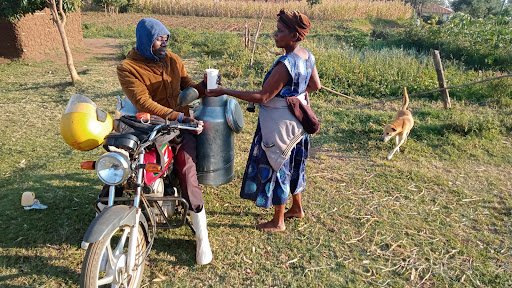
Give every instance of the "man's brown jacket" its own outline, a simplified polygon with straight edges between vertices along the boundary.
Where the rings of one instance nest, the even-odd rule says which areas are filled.
[[[169,119],[174,121],[178,116],[180,111],[189,117],[188,108],[184,107],[177,107],[178,96],[181,90],[188,87],[193,87],[197,89],[200,95],[204,95],[204,89],[202,84],[194,84],[188,75],[183,62],[179,56],[173,53],[168,50],[165,59],[158,61],[148,60],[138,53],[135,48],[128,53],[127,58],[118,65],[117,70],[119,81],[124,92],[128,99],[132,102],[139,112],[146,112],[164,118],[170,114]]]

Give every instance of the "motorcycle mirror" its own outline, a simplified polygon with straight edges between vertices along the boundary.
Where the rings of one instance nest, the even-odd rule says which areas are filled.
[[[178,103],[177,101],[178,106],[182,107],[188,105],[199,98],[199,93],[195,88],[191,87],[188,87],[183,90],[180,93],[178,97]]]

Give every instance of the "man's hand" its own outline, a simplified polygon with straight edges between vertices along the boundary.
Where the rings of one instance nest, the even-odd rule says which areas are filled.
[[[202,133],[204,122],[199,120],[193,119],[195,118],[185,116],[182,121],[182,123],[187,123],[196,124],[198,129],[199,130],[193,130],[193,132],[192,133],[197,135],[201,133]]]

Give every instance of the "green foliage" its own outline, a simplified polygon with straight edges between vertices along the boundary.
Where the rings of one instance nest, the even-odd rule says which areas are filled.
[[[371,41],[370,34],[364,31],[358,29],[347,27],[340,27],[338,31],[332,32],[324,32],[312,34],[308,35],[308,39],[314,40],[318,45],[322,45],[328,47],[336,46],[342,45],[343,47],[360,49],[369,46]]]
[[[321,0],[306,0],[306,1],[311,8],[313,6],[321,3]]]
[[[512,3],[508,3],[510,4],[506,4],[503,9],[499,14],[500,16],[507,17],[512,17]]]
[[[25,0],[21,1],[7,0],[0,0],[0,18],[6,18],[11,20],[15,20],[20,18],[24,15],[33,13],[41,10],[47,7],[46,0]],[[65,12],[70,12],[77,11],[81,6],[81,0],[63,0],[63,7]]]
[[[336,87],[337,90],[350,95],[357,95],[367,98],[385,99],[400,96],[403,87],[407,86],[410,93],[432,90],[438,86],[437,78],[433,65],[432,57],[409,50],[383,48],[379,50],[370,49],[371,45],[361,50],[345,46],[341,40],[336,41],[330,33],[327,41],[321,39],[320,34],[312,37],[305,43],[315,56],[322,84],[328,87]],[[171,36],[170,49],[184,57],[201,57],[200,66],[206,68],[210,65],[215,65],[222,68],[224,78],[243,84],[253,84],[248,89],[252,89],[261,85],[261,79],[276,58],[263,48],[257,49],[253,67],[248,69],[250,54],[240,45],[241,39],[227,33],[201,32],[180,28],[172,31]],[[466,101],[474,103],[484,103],[501,107],[509,107],[512,100],[512,79],[508,78],[496,81],[465,87],[451,91],[452,98],[458,101]],[[482,72],[468,71],[458,62],[453,61],[444,63],[445,72],[448,78],[449,85],[458,85],[493,76],[493,72]],[[272,38],[268,35],[262,35],[258,41],[268,47],[273,47]],[[423,98],[437,100],[441,97],[439,93],[432,93],[419,96]]]
[[[512,32],[512,19],[504,17],[489,17],[484,20],[471,18],[468,14],[457,13],[447,22],[442,25],[410,25],[405,29],[390,33],[388,43],[395,46],[409,48],[428,53],[431,49],[441,50],[441,55],[449,59],[456,59],[461,61],[468,66],[477,69],[492,69],[506,71],[512,71]]]
[[[510,118],[497,118],[493,115],[473,113],[466,111],[459,111],[459,113],[453,113],[448,121],[447,130],[452,133],[457,133],[464,136],[471,136],[493,138],[497,135],[504,134],[507,132],[507,121],[510,128]]]
[[[451,2],[451,7],[457,12],[461,12],[466,13],[474,17],[479,18],[483,18],[492,15],[496,15],[500,12],[503,5],[504,5],[503,0],[455,0]]]
[[[82,26],[83,34],[85,38],[108,38],[129,39],[134,38],[135,30],[135,26],[115,27],[104,25],[99,25],[92,23],[83,23]]]
[[[434,139],[440,137],[454,136],[461,137],[471,137],[489,139],[495,139],[501,135],[506,135],[512,130],[512,119],[504,115],[497,116],[496,114],[490,111],[481,111],[477,112],[468,108],[470,107],[459,106],[454,108],[448,112],[439,110],[432,108],[425,108],[415,112],[416,119],[422,120],[420,125],[424,125],[424,129],[415,134],[415,138],[420,141],[424,140],[431,141],[444,141],[441,139]],[[444,123],[436,125],[428,125],[435,122]]]
[[[127,11],[129,3],[130,5],[129,0],[93,0],[93,4],[98,6],[103,7],[111,12],[114,12],[114,10],[118,10],[117,11],[121,8],[125,8]]]

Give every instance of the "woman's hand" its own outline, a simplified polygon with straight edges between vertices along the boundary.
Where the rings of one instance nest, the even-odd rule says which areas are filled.
[[[213,89],[209,89],[205,91],[205,95],[209,97],[215,97],[219,96],[224,95],[226,94],[225,89],[225,88],[219,86],[218,88]]]

